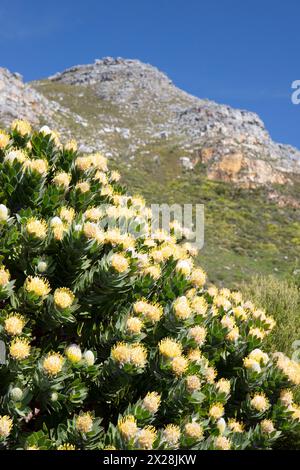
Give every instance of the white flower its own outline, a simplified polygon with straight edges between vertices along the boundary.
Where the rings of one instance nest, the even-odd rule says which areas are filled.
[[[18,387],[14,387],[10,392],[10,394],[13,400],[16,401],[20,401],[22,399],[23,395],[23,391]]]
[[[52,218],[50,222],[50,226],[53,227],[57,226],[58,225],[63,225],[63,223],[61,219],[57,216],[56,216]]]
[[[223,434],[226,428],[226,423],[224,419],[225,418],[220,418],[217,422],[217,427],[221,435],[222,434]]]
[[[95,360],[95,358],[94,353],[90,350],[88,350],[84,352],[83,357],[84,361],[90,366],[94,364]]]
[[[8,209],[4,204],[0,204],[0,222],[5,221],[8,219]]]
[[[46,272],[47,268],[48,267],[46,262],[44,261],[39,261],[38,265],[37,266],[38,271],[41,273],[42,273]]]
[[[39,131],[41,133],[44,135],[48,135],[52,133],[51,129],[47,126],[45,125],[41,127]]]

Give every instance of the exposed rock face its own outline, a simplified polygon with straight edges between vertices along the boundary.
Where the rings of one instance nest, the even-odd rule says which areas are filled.
[[[23,83],[21,75],[9,72],[6,68],[0,68],[0,121],[5,124],[9,124],[13,118],[18,118],[27,119],[33,123],[38,123],[41,116],[44,114],[50,117],[53,113],[53,110],[46,98],[35,90],[29,85]]]
[[[145,158],[151,157],[151,148],[155,145],[155,152],[161,162],[163,158],[156,149],[159,144],[172,149],[177,148],[177,162],[172,163],[179,168],[192,171],[199,161],[207,173],[208,178],[234,182],[247,186],[271,183],[284,183],[290,181],[292,174],[300,174],[300,152],[295,148],[273,142],[259,117],[254,113],[236,109],[207,100],[198,99],[177,88],[166,75],[150,65],[134,60],[105,58],[89,65],[79,65],[41,81],[25,86],[18,75],[10,74],[6,69],[0,69],[0,121],[8,122],[16,113],[16,109],[21,110],[22,116],[34,121],[44,114],[48,120],[48,113],[56,123],[57,127],[67,133],[70,126],[84,148],[92,149],[101,149],[109,156],[125,155],[129,162],[137,153]]]

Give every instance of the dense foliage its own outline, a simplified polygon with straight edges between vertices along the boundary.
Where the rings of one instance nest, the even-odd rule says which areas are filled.
[[[79,156],[74,140],[62,145],[57,134],[45,126],[35,133],[26,121],[14,121],[9,134],[0,130],[0,300],[0,336],[6,349],[0,369],[0,445],[2,449],[219,449],[272,448],[284,438],[300,432],[300,408],[294,401],[291,388],[300,383],[300,365],[281,353],[267,354],[260,349],[262,342],[275,326],[274,320],[239,293],[206,285],[206,274],[194,265],[195,248],[184,239],[185,230],[173,221],[169,233],[163,230],[150,231],[151,213],[139,196],[131,197],[119,183],[119,173],[108,169],[106,159],[99,153]]]

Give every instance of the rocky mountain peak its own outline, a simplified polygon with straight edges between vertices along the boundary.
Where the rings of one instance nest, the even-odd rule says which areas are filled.
[[[24,117],[35,123],[43,119],[51,122],[60,130],[76,136],[85,151],[101,150],[109,156],[122,156],[130,162],[137,162],[137,157],[145,162],[152,159],[179,172],[183,170],[192,171],[198,163],[209,179],[234,182],[246,186],[273,183],[283,183],[291,181],[294,174],[300,174],[300,152],[295,148],[273,142],[262,121],[255,113],[237,109],[208,100],[195,97],[177,88],[167,76],[156,68],[137,60],[107,57],[90,64],[74,66],[47,79],[24,85],[21,76],[0,68],[0,122],[6,124],[14,117]]]

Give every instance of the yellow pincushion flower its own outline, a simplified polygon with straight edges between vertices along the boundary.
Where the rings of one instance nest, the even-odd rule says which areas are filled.
[[[90,157],[92,164],[96,169],[102,171],[106,172],[108,170],[107,165],[107,158],[103,156],[100,152],[96,152],[98,153],[91,154]]]
[[[9,143],[10,139],[10,137],[5,131],[1,130],[0,131],[0,149],[4,149]]]
[[[218,380],[215,385],[217,389],[220,393],[225,393],[227,396],[230,392],[231,384],[230,385],[230,380],[222,378]]]
[[[19,163],[23,163],[27,161],[28,161],[28,157],[24,150],[20,149],[12,149],[8,151],[7,151],[4,158],[4,161],[9,164],[14,164],[15,161]]]
[[[261,350],[257,348],[253,350],[252,350],[250,354],[249,353],[249,358],[254,360],[265,365],[269,361],[269,357],[267,353],[265,353]]]
[[[146,301],[142,300],[135,302],[134,306],[133,304],[133,309],[136,314],[138,314],[142,315],[145,319],[154,323],[160,320],[160,319],[163,314],[163,308],[158,304],[151,304]]]
[[[299,363],[288,358],[288,357],[281,353],[277,353],[277,358],[276,356],[277,361],[276,365],[290,381],[291,382],[295,385],[299,385],[300,383],[300,365]]]
[[[193,349],[190,349],[188,352],[187,357],[190,362],[197,362],[197,363],[201,361],[202,357],[202,355],[199,349],[197,348]]]
[[[83,226],[83,232],[86,238],[93,240],[95,240],[99,243],[103,243],[105,239],[105,237],[104,233],[101,229],[96,223],[92,222],[85,222]]]
[[[208,304],[204,297],[201,297],[197,296],[191,299],[191,307],[196,313],[197,314],[203,316],[203,317],[206,316],[207,311],[208,307]]]
[[[215,306],[219,308],[221,307],[226,311],[228,311],[231,307],[231,302],[225,296],[221,295],[216,295],[213,301]]]
[[[76,428],[79,432],[83,433],[87,433],[91,431],[93,427],[93,418],[91,414],[87,412],[79,415],[76,419]]]
[[[78,147],[77,142],[75,139],[72,139],[65,144],[65,149],[68,151],[76,152]]]
[[[159,346],[159,352],[165,357],[169,359],[173,359],[173,358],[181,356],[182,352],[182,345],[178,342],[169,338],[165,338],[160,341]]]
[[[191,393],[200,389],[201,385],[201,383],[199,377],[196,375],[190,375],[186,377],[186,386],[187,390]]]
[[[255,327],[251,327],[249,330],[249,335],[257,338],[261,340],[266,336],[266,332],[260,328]]]
[[[223,404],[219,403],[216,403],[212,405],[209,410],[209,416],[216,420],[221,418],[224,414],[224,408]]]
[[[75,445],[69,443],[65,443],[61,445],[57,448],[57,450],[62,451],[75,451],[76,449]]]
[[[145,367],[147,360],[147,352],[143,346],[139,344],[133,344],[130,351],[130,359],[131,363],[137,367]]]
[[[211,285],[208,289],[207,291],[210,296],[213,297],[217,296],[218,294],[218,290],[216,286],[212,285]]]
[[[24,136],[31,133],[31,126],[29,122],[25,120],[17,119],[15,119],[11,124],[11,128],[12,130],[17,132],[22,136]]]
[[[8,270],[2,265],[1,267],[0,265],[0,287],[4,287],[9,283],[10,279],[10,274]]]
[[[74,344],[68,346],[65,353],[67,358],[73,363],[77,363],[81,361],[82,357],[82,353],[80,348],[78,345]]]
[[[86,193],[90,191],[90,184],[86,181],[81,181],[75,185],[75,189],[82,193]]]
[[[200,326],[196,326],[191,328],[188,330],[188,336],[194,340],[199,346],[202,346],[205,342],[207,332],[206,328]]]
[[[136,438],[137,444],[140,449],[147,450],[152,449],[153,445],[154,442],[157,436],[157,432],[153,426],[146,426],[145,428],[141,429],[138,433]]]
[[[20,335],[21,334],[24,327],[25,323],[24,317],[18,314],[15,313],[10,315],[5,319],[4,324],[4,328],[7,334],[11,335],[12,336]]]
[[[122,273],[128,270],[129,268],[129,262],[124,255],[118,253],[114,253],[111,258],[111,265],[118,273]]]
[[[148,275],[155,280],[157,280],[160,278],[161,274],[161,270],[160,266],[156,265],[150,265],[142,269],[142,274],[146,276],[147,275]]]
[[[258,411],[263,412],[267,410],[270,406],[269,400],[268,399],[264,393],[256,393],[250,401],[251,407]]]
[[[178,356],[173,359],[172,360],[171,364],[171,368],[173,372],[176,376],[180,376],[184,374],[186,371],[188,367],[188,361],[185,357],[181,356]]]
[[[263,419],[265,420],[261,421],[260,426],[262,432],[268,434],[270,434],[275,431],[275,428],[273,423],[272,420],[267,419]]]
[[[71,179],[71,175],[65,172],[59,172],[53,177],[52,182],[53,182],[55,186],[61,187],[65,189],[68,189]]]
[[[201,268],[197,268],[192,271],[190,278],[191,283],[196,287],[199,288],[203,287],[206,281],[206,274]]]
[[[106,174],[104,172],[97,170],[94,176],[94,180],[99,181],[102,185],[106,185],[108,184],[108,180]],[[119,195],[115,195],[113,199],[114,203],[117,204],[117,198],[121,197]]]
[[[31,170],[36,172],[41,175],[45,175],[47,173],[48,169],[48,162],[44,159],[31,159],[33,160],[29,160],[28,163],[27,168],[29,168]]]
[[[52,226],[53,235],[55,240],[60,241],[62,240],[65,233],[65,226],[64,228],[63,224],[57,224]]]
[[[148,392],[144,399],[143,400],[143,407],[148,411],[153,414],[156,413],[160,405],[161,400],[161,396],[156,392]]]
[[[131,415],[127,415],[118,421],[118,429],[121,435],[124,439],[128,440],[132,439],[135,435],[138,429],[135,417]]]
[[[227,437],[223,436],[219,436],[215,438],[215,442],[214,443],[215,449],[222,450],[230,450],[231,448],[231,443],[229,439]]]
[[[54,302],[55,306],[61,309],[65,309],[69,308],[73,304],[75,297],[73,293],[70,289],[63,287],[64,288],[59,288],[55,290],[54,295]]]
[[[281,391],[280,396],[280,401],[286,406],[290,406],[293,402],[293,393],[291,390],[285,389]]]
[[[235,317],[236,318],[243,321],[246,321],[248,317],[248,315],[244,308],[242,306],[238,306],[233,308],[233,313]]]
[[[29,235],[35,238],[42,240],[46,238],[47,234],[47,224],[44,220],[40,220],[33,218],[32,218],[27,221],[26,226],[26,230]]]
[[[46,372],[49,376],[54,376],[61,372],[63,367],[64,361],[63,357],[58,353],[49,353],[42,363],[42,367],[45,373]]]
[[[68,224],[70,224],[73,222],[75,215],[75,211],[73,208],[69,208],[64,206],[65,207],[61,207],[59,212],[59,216],[62,220]]]
[[[33,276],[28,276],[25,281],[24,286],[24,287],[26,291],[34,294],[39,297],[44,297],[48,295],[50,293],[51,289],[49,283],[46,279],[37,276],[31,277]]]
[[[221,324],[223,327],[228,329],[231,330],[236,326],[234,318],[230,316],[224,315],[221,320]]]
[[[92,161],[90,157],[91,156],[80,156],[82,157],[77,157],[75,161],[75,166],[81,171],[85,171],[92,167]]]
[[[213,384],[217,375],[217,372],[215,368],[213,367],[206,367],[204,373],[206,380],[209,384]]]
[[[201,426],[201,425],[196,422],[190,422],[192,423],[187,423],[184,428],[185,434],[187,437],[195,440],[199,440],[203,438],[203,429]]]
[[[187,277],[188,276],[190,275],[192,268],[192,261],[188,259],[184,260],[179,260],[176,265],[176,271],[182,274]]]
[[[185,296],[178,297],[175,301],[173,306],[175,314],[176,317],[181,320],[185,320],[189,318],[192,314],[191,308],[190,308],[188,300]]]
[[[237,341],[240,335],[239,333],[239,329],[236,325],[236,327],[232,328],[226,336],[226,339],[233,342]]]
[[[30,345],[28,340],[23,338],[16,338],[11,344],[9,350],[9,352],[13,359],[18,360],[23,360],[27,358],[29,356],[30,352]]]
[[[10,434],[13,426],[13,422],[11,418],[7,415],[3,415],[5,416],[0,416],[0,438],[7,438]]]
[[[121,176],[119,172],[117,171],[112,171],[110,177],[112,181],[118,182],[120,180]]]
[[[126,328],[129,333],[134,334],[139,334],[141,331],[143,327],[143,323],[139,318],[135,317],[129,317],[127,320],[126,324]]]
[[[172,424],[168,424],[165,428],[163,432],[163,436],[169,446],[173,447],[177,447],[180,437],[180,430],[179,426]]]
[[[289,411],[293,412],[292,413],[292,417],[293,419],[299,421],[300,423],[300,406],[295,404],[289,407]]]
[[[228,422],[228,427],[231,431],[236,433],[240,433],[244,432],[244,427],[243,423],[241,423],[231,418]]]
[[[100,207],[93,207],[91,208],[86,210],[84,214],[85,218],[85,219],[89,220],[93,222],[98,222],[103,215],[103,212]]]
[[[122,365],[123,365],[130,362],[131,352],[130,348],[127,344],[120,342],[113,346],[113,347],[111,351],[111,356],[113,360]]]

